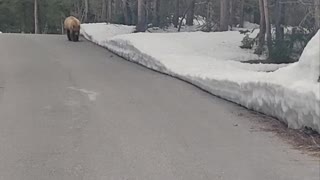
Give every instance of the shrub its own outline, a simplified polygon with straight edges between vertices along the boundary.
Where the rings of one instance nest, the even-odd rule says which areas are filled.
[[[255,38],[251,38],[248,33],[247,35],[246,33],[246,35],[241,42],[243,44],[239,47],[241,48],[246,49],[252,49],[255,43]]]

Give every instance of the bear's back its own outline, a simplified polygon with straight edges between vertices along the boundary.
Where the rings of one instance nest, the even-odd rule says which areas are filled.
[[[75,17],[74,16],[70,16],[66,18],[64,22],[64,26],[66,30],[67,29],[80,28],[80,24],[81,24],[79,20]]]

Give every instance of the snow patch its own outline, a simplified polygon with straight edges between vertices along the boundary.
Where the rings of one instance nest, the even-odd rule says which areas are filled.
[[[278,118],[287,123],[289,127],[297,129],[305,127],[309,127],[320,132],[320,88],[317,79],[319,76],[319,32],[310,42],[306,48],[299,62],[289,65],[279,65],[249,64],[238,62],[249,60],[261,58],[253,54],[251,50],[244,50],[238,47],[243,37],[239,32],[229,32],[207,33],[200,32],[188,33],[177,33],[155,34],[147,33],[127,34],[110,37],[106,35],[96,34],[90,29],[83,28],[88,39],[98,44],[131,61],[137,62],[147,67],[179,78],[194,84],[201,88],[206,90],[217,96],[231,101],[246,107]],[[267,73],[266,71],[276,71]]]

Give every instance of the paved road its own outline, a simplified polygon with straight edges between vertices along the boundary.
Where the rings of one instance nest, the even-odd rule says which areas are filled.
[[[260,118],[233,104],[211,96],[184,82],[162,75],[126,61],[97,46],[85,41],[74,43],[68,42],[64,36],[0,35],[0,180],[205,180],[320,180],[320,163],[313,158],[293,149],[271,133],[254,130],[254,120]]]

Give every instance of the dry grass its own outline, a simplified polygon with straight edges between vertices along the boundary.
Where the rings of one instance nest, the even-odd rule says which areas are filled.
[[[249,118],[253,120],[257,127],[251,129],[255,129],[258,128],[258,129],[266,132],[270,132],[274,134],[281,139],[285,141],[289,144],[295,149],[302,151],[304,153],[311,155],[315,157],[320,158],[320,134],[307,128],[299,130],[289,129],[287,125],[276,119],[253,111],[250,111],[249,116],[248,114]],[[237,114],[240,116],[247,116],[246,113],[242,113],[244,114]]]

